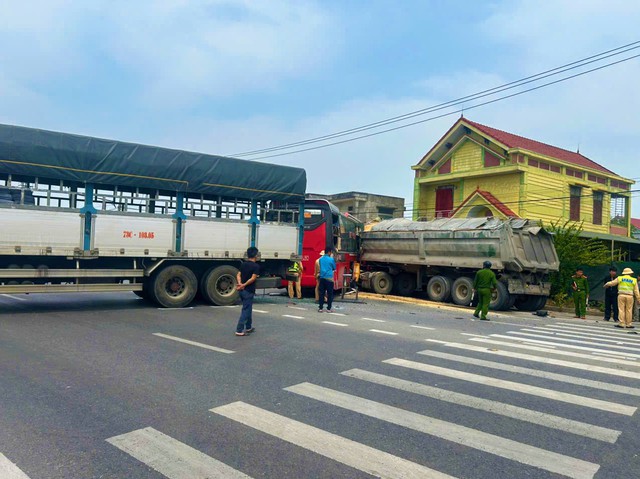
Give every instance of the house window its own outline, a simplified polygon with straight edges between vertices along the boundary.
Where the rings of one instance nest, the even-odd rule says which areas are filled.
[[[394,212],[395,212],[395,208],[389,207],[377,207],[378,215],[381,219],[388,219],[393,218]]]
[[[485,150],[484,157],[484,166],[487,167],[491,167],[500,166],[501,162],[500,158],[491,152],[487,150]]]
[[[348,212],[352,213],[353,212],[354,208],[353,206],[348,206]]]
[[[561,172],[561,168],[559,166],[555,165],[550,165],[550,171],[557,173],[559,173]]]
[[[581,192],[582,188],[578,186],[570,186],[570,210],[569,219],[572,221],[580,221],[580,204]]]
[[[453,209],[453,186],[445,186],[437,188],[436,193],[436,209],[435,214],[436,218],[450,217],[452,213]]]
[[[611,225],[616,226],[627,227],[627,202],[628,198],[624,196],[612,194],[611,197],[611,209],[610,213],[611,217]]]
[[[438,174],[446,174],[451,173],[451,159],[449,159],[444,163],[443,163],[441,167],[438,170]]]
[[[629,189],[629,184],[620,181],[612,180],[611,181],[611,187],[620,189],[627,190]]]
[[[593,225],[602,225],[603,200],[603,192],[595,191],[593,194]]]
[[[584,174],[582,172],[568,168],[566,168],[566,174],[567,176],[571,176],[576,178],[583,179]]]
[[[537,168],[539,166],[539,162],[538,161],[533,159],[529,159],[528,161],[528,165]]]

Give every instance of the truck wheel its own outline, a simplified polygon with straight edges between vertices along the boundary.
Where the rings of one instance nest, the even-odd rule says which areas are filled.
[[[194,299],[197,289],[197,279],[195,275],[189,268],[179,265],[173,265],[165,268],[158,272],[153,279],[151,285],[149,292],[154,301],[164,308],[178,308],[186,306]]]
[[[515,304],[516,308],[521,311],[535,311],[540,308],[543,307],[546,302],[546,296],[541,306],[538,306],[540,300],[540,296],[526,295],[521,295],[517,297]]]
[[[375,272],[371,279],[371,286],[374,292],[378,294],[388,294],[392,292],[393,286],[393,281],[392,276],[385,272]]]
[[[416,289],[416,278],[415,274],[407,273],[401,273],[393,278],[393,288],[395,293],[401,296],[410,296]]]
[[[497,286],[494,292],[492,292],[489,308],[493,310],[499,311],[506,310],[510,302],[510,295],[506,286],[502,282],[498,281]]]
[[[534,311],[537,311],[544,308],[548,299],[548,297],[546,296],[538,296],[536,297],[537,301],[536,302]]]
[[[208,302],[215,305],[222,306],[232,305],[237,302],[239,295],[238,291],[236,290],[238,269],[233,266],[227,265],[224,265],[212,268],[203,276],[200,286],[200,291],[204,299]]]
[[[472,297],[473,291],[473,279],[466,277],[459,277],[453,282],[451,294],[451,298],[453,303],[463,306],[467,306],[471,304]]]
[[[449,278],[442,276],[433,276],[429,281],[427,285],[427,292],[428,296],[432,301],[443,302],[447,301],[450,298],[452,286],[452,282]]]

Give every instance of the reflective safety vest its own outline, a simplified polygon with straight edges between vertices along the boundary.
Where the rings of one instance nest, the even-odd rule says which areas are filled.
[[[300,266],[298,262],[295,262],[291,264],[288,269],[288,272],[293,273],[299,273],[300,271]]]
[[[637,279],[627,275],[619,277],[618,291],[620,294],[624,294],[633,295],[635,289],[637,284]]]

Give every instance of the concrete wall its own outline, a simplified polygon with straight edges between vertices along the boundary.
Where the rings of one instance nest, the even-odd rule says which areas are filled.
[[[326,199],[335,205],[342,212],[349,213],[365,223],[378,218],[384,219],[394,217],[403,217],[404,213],[404,198],[395,197],[357,192],[350,192],[331,195],[308,194],[307,198],[319,198]]]

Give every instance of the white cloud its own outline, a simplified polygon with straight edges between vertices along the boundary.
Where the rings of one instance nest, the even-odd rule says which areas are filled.
[[[312,3],[278,1],[265,3],[245,0],[218,0],[176,1],[154,2],[155,8],[150,9],[147,2],[118,2],[104,14],[114,30],[106,43],[108,52],[120,63],[139,74],[147,86],[146,97],[150,102],[161,101],[165,106],[170,103],[187,103],[207,97],[223,97],[247,91],[260,91],[276,87],[284,78],[296,78],[317,70],[331,56],[334,46],[339,40],[337,21]]]

